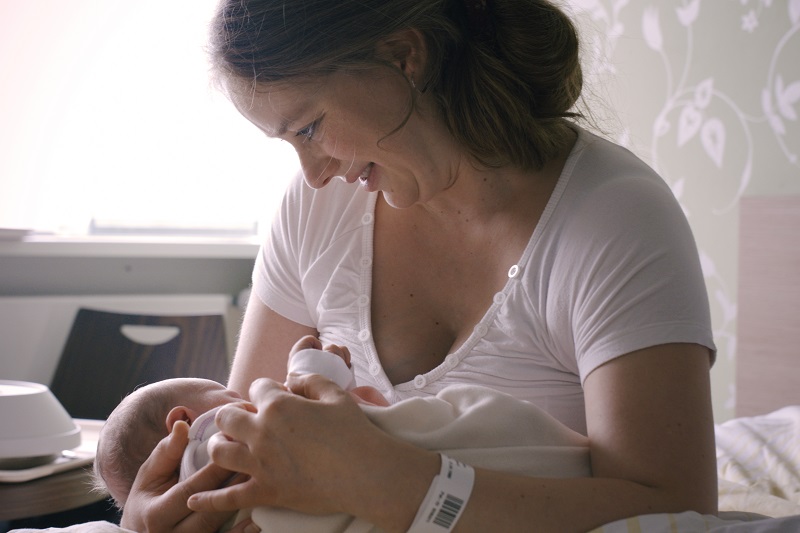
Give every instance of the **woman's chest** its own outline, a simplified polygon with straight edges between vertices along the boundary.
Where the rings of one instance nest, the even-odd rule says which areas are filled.
[[[529,235],[485,232],[482,239],[476,233],[467,238],[458,234],[431,234],[435,229],[418,227],[376,229],[371,289],[371,324],[374,344],[384,371],[393,384],[409,381],[441,364],[447,355],[455,351],[468,340],[493,303],[496,294],[503,291],[508,279],[508,269],[518,261],[527,244]]]

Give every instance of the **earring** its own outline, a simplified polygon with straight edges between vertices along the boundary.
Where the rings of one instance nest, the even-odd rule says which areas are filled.
[[[417,93],[421,94],[425,93],[427,87],[423,87],[420,89],[418,88],[414,79],[413,76],[410,79],[410,83],[412,87]]]

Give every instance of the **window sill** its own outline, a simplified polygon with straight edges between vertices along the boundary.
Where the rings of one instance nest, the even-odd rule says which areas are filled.
[[[255,258],[259,248],[259,238],[221,239],[190,237],[171,238],[161,237],[76,236],[30,235],[20,240],[0,240],[0,296],[158,294],[236,294],[249,285]]]
[[[168,237],[88,236],[30,235],[18,240],[0,240],[0,257],[68,257],[99,258],[202,258],[229,259],[255,259],[262,239],[256,237],[238,238],[190,237]]]

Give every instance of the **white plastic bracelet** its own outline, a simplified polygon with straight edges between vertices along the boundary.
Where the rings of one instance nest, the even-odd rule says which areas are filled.
[[[451,531],[461,515],[470,497],[473,488],[475,472],[473,468],[440,453],[441,459],[441,467],[440,474],[435,476],[429,489],[416,515],[408,533],[442,533]]]

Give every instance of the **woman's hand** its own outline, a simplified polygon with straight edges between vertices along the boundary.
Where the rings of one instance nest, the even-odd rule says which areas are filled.
[[[209,510],[228,510],[264,505],[292,508],[313,513],[343,511],[343,507],[336,499],[341,486],[338,481],[352,476],[352,466],[345,464],[348,453],[343,449],[352,438],[342,438],[345,433],[355,432],[360,425],[370,425],[362,412],[344,391],[319,375],[302,380],[308,391],[298,390],[302,395],[296,395],[285,386],[268,379],[255,380],[248,393],[257,412],[234,408],[223,408],[217,413],[216,422],[221,431],[209,443],[209,453],[214,463],[224,468],[249,475],[251,479],[239,485],[195,496],[190,500],[191,508]],[[305,394],[318,401],[306,399]]]
[[[199,511],[220,511],[266,505],[287,508],[314,514],[342,512],[357,516],[376,524],[407,528],[439,465],[439,455],[412,447],[389,436],[371,423],[349,394],[321,375],[290,376],[285,386],[272,380],[260,379],[253,383],[249,392],[257,413],[225,406],[217,413],[216,423],[221,430],[209,443],[209,452],[214,463],[226,469],[246,474],[250,479],[238,485],[194,495],[189,500],[189,507]],[[392,498],[388,497],[387,488],[391,486]]]
[[[196,492],[203,491],[222,486],[230,477],[232,473],[214,465],[209,465],[182,483],[178,483],[178,470],[183,453],[188,443],[189,426],[184,421],[179,421],[174,426],[171,434],[161,441],[140,469],[124,508],[121,526],[139,532],[180,532],[197,533],[217,531],[231,516],[231,512],[195,513],[187,507],[186,503],[189,497]]]

